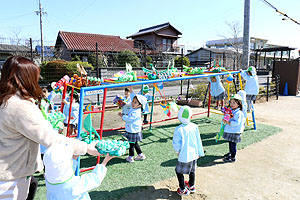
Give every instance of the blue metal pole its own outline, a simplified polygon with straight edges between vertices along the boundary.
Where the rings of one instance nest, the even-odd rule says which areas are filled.
[[[125,87],[129,86],[138,85],[149,84],[158,83],[162,81],[161,79],[158,79],[154,80],[142,81],[134,82],[130,82],[115,84],[104,85],[98,86],[85,87],[85,91],[91,91],[98,90],[106,88],[112,88]],[[174,78],[166,79],[162,80],[165,82],[177,81],[184,80],[194,79],[199,78],[203,78],[213,76],[219,75],[217,76],[232,74],[237,74],[241,72],[237,71],[231,71],[229,72],[215,73],[198,75],[194,76],[187,76]]]
[[[82,130],[82,124],[83,110],[84,94],[84,90],[85,88],[84,87],[80,89],[80,95],[79,108],[79,112],[78,127],[77,138],[81,137],[80,136],[80,134]],[[80,155],[77,159],[77,166],[75,171],[75,175],[78,176],[79,176],[80,170]]]
[[[252,104],[252,115],[253,127],[255,131],[256,129],[256,124],[254,111],[254,107]]]

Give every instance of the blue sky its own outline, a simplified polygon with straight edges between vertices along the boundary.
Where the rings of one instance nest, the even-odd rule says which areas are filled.
[[[244,0],[189,0],[185,1],[179,0],[152,0],[148,1],[136,0],[113,0],[109,1],[99,0],[41,0],[43,8],[47,13],[43,18],[44,39],[47,45],[54,44],[59,30],[66,31],[92,33],[112,35],[118,35],[124,38],[136,32],[140,29],[159,24],[169,22],[182,33],[179,44],[186,45],[190,48],[203,46],[207,40],[219,39],[221,34],[230,38],[227,22],[231,23],[235,21],[239,22],[242,31],[243,25],[243,20]],[[289,20],[283,20],[281,16],[260,0],[251,0],[250,36],[266,39],[271,43],[300,48],[300,26]],[[34,13],[38,8],[38,0],[10,0],[1,2],[0,23],[0,37],[8,38],[13,37],[17,34],[19,38],[27,38],[40,39],[39,17]],[[300,4],[299,0],[267,0],[279,10],[299,22],[300,22]]]

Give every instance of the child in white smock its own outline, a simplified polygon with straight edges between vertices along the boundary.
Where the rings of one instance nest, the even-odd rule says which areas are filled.
[[[128,139],[130,145],[129,150],[129,155],[130,156],[126,157],[126,161],[131,162],[129,163],[139,160],[143,160],[147,157],[142,153],[142,151],[138,143],[140,140],[141,142],[143,137],[142,134],[142,118],[141,120],[142,109],[144,109],[147,102],[147,100],[144,96],[140,95],[135,95],[135,94],[132,90],[132,85],[130,88],[131,106],[131,108],[127,115],[122,115],[122,112],[118,113],[121,118],[125,121],[125,130],[126,132],[124,136]],[[135,149],[138,155],[137,157],[133,158],[134,156],[134,149]]]
[[[243,133],[245,125],[245,118],[244,114],[242,110],[243,109],[242,102],[242,97],[238,94],[236,94],[231,97],[230,102],[230,107],[232,110],[233,117],[228,121],[227,121],[223,119],[223,122],[225,125],[224,131],[223,138],[229,142],[229,153],[225,154],[223,160],[226,162],[236,162],[237,143],[241,142],[241,134]]]
[[[179,184],[179,188],[177,190],[178,195],[189,195],[190,192],[196,192],[195,183],[195,171],[197,164],[197,159],[205,155],[203,150],[202,143],[199,131],[198,126],[190,121],[192,115],[192,111],[190,107],[186,106],[182,106],[178,113],[178,118],[182,124],[177,127],[174,132],[173,141],[173,147],[178,155],[178,161],[175,169],[177,176]],[[184,181],[184,174],[189,174],[189,181]]]
[[[252,110],[253,106],[253,101],[255,101],[257,94],[258,96],[259,91],[259,87],[258,78],[256,74],[256,70],[255,67],[251,66],[249,66],[246,72],[240,69],[241,75],[246,81],[245,88],[247,104],[247,110],[248,112]]]
[[[80,176],[74,176],[74,169],[76,166],[76,162],[73,158],[74,151],[71,145],[65,144],[57,144],[48,148],[48,149],[45,153],[43,162],[45,166],[45,179],[47,191],[46,195],[48,200],[73,199],[90,200],[90,195],[89,197],[88,191],[93,189],[99,186],[103,180],[106,174],[107,170],[106,166],[107,162],[113,158],[108,153],[102,162],[102,164],[97,164],[91,173],[87,173]]]
[[[211,96],[213,96],[216,103],[215,109],[219,109],[223,107],[224,105],[224,100],[226,96],[226,93],[224,88],[220,80],[220,77],[218,76],[212,76],[208,78],[208,79],[210,83],[210,92]]]

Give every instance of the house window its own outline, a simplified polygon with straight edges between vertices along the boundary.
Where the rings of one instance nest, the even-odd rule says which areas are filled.
[[[88,60],[87,56],[82,56],[82,61],[84,62],[88,62]]]
[[[171,39],[163,38],[163,47],[162,47],[164,51],[172,51],[173,47],[172,49],[173,45],[173,40]]]

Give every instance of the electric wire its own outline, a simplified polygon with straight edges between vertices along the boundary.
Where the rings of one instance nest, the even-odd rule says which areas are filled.
[[[286,14],[280,11],[274,6],[266,0],[260,0],[263,2],[267,5],[273,9],[278,13],[282,15],[295,23],[299,25],[300,25],[300,23],[292,18],[290,17]]]

